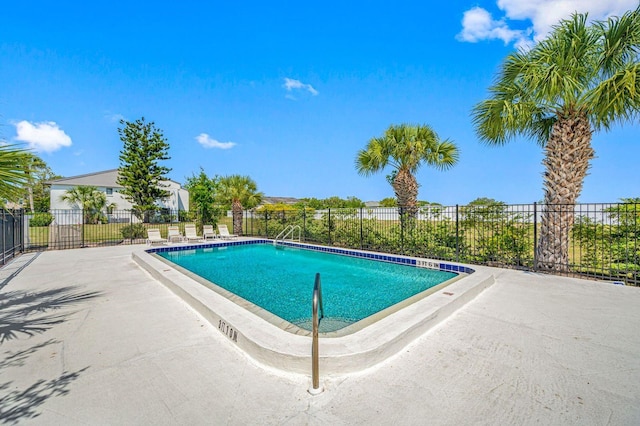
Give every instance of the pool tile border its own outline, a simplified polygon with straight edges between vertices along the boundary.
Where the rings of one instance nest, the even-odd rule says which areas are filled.
[[[454,272],[468,274],[473,274],[475,270],[464,265],[460,265],[438,261],[431,261],[425,262],[421,259],[410,257],[370,252],[350,249],[331,247],[286,241],[277,243],[286,246],[316,251],[336,254],[398,264],[419,267],[424,267],[449,272]],[[234,241],[229,241],[206,243],[192,244],[176,246],[165,246],[146,249],[146,252],[151,253],[179,251],[207,248],[223,247],[256,244],[273,244],[273,240],[265,239],[254,239],[256,240]]]

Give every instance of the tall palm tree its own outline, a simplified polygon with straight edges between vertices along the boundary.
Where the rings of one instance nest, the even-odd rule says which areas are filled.
[[[593,132],[636,118],[640,107],[640,64],[637,59],[640,48],[640,8],[619,17],[587,24],[587,14],[576,14],[555,26],[551,34],[528,51],[520,51],[508,55],[503,63],[496,82],[490,89],[490,97],[475,106],[472,113],[475,126],[481,141],[491,145],[502,145],[520,134],[535,139],[544,149],[544,201],[540,235],[537,248],[537,266],[544,269],[567,270],[569,262],[569,230],[573,223],[575,203],[582,190],[583,182],[594,154],[591,142]]]
[[[15,145],[0,145],[0,198],[15,201],[23,196],[23,187],[28,183],[29,174],[26,165],[32,156],[29,151],[18,147]]]
[[[69,205],[79,207],[83,210],[84,218],[84,223],[97,223],[103,210],[107,208],[107,199],[105,194],[97,189],[95,186],[77,186],[66,191],[60,198],[61,201],[66,201]]]
[[[238,235],[242,235],[242,214],[244,208],[253,208],[261,202],[263,194],[257,191],[257,184],[249,176],[233,175],[220,178],[219,183],[217,197],[220,203],[231,205],[233,220],[233,232]]]
[[[460,154],[455,144],[448,140],[441,141],[433,129],[427,125],[417,125],[401,124],[390,126],[381,137],[372,138],[365,147],[357,153],[355,164],[358,173],[365,176],[381,171],[389,165],[393,168],[389,180],[394,190],[397,200],[397,204],[412,218],[417,212],[417,198],[419,185],[414,175],[422,164],[426,164],[442,170],[450,168],[457,163]]]

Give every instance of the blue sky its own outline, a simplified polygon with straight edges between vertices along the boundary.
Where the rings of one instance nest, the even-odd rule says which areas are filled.
[[[355,196],[365,201],[394,196],[383,172],[368,178],[357,175],[354,165],[356,152],[394,123],[430,124],[442,138],[453,139],[462,153],[458,165],[444,172],[424,166],[418,173],[419,199],[450,205],[467,203],[478,197],[488,197],[511,203],[529,203],[542,200],[542,149],[531,140],[516,140],[503,147],[489,147],[479,143],[470,120],[470,109],[485,96],[502,59],[517,46],[526,46],[545,35],[551,25],[577,9],[599,19],[637,7],[637,0],[481,0],[434,3],[421,1],[319,2],[124,1],[120,2],[28,1],[4,3],[0,39],[0,137],[8,143],[25,143],[39,154],[58,175],[71,176],[117,168],[122,145],[117,132],[119,118],[133,121],[143,116],[162,130],[170,145],[169,178],[182,183],[202,167],[208,175],[248,174],[266,195],[302,197]],[[636,122],[593,136],[596,154],[580,202],[612,202],[624,197],[640,197],[635,158],[640,158],[640,123]]]

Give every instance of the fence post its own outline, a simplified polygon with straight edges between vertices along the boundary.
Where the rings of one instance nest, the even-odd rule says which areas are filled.
[[[6,224],[5,226],[6,220],[6,211],[3,207],[2,212],[2,265],[5,265],[6,263],[5,255],[6,251]]]
[[[303,205],[302,218],[303,218],[302,237],[304,242],[306,242],[306,207],[307,206]]]
[[[533,268],[535,272],[537,269],[537,214],[537,202],[533,202],[533,214],[534,218],[533,227],[534,225],[533,232],[533,264],[534,262]]]
[[[460,243],[459,245],[460,240],[459,231],[459,206],[460,205],[456,204],[455,209],[455,215],[456,235],[456,262],[459,262],[459,249]]]
[[[80,246],[81,248],[85,246],[84,242],[85,240],[84,236],[85,228],[85,210],[83,207],[82,211],[81,224],[81,244]]]
[[[331,210],[329,207],[328,212],[328,245],[331,245]]]
[[[404,215],[404,209],[405,208],[401,207],[399,208],[400,212],[400,253],[404,253],[404,230],[406,219]]]
[[[20,219],[18,221],[18,238],[20,250],[20,254],[25,252],[25,240],[24,236],[25,220],[25,216],[24,209],[23,209],[19,211],[19,215]]]
[[[363,247],[363,209],[364,208],[360,207],[360,248],[362,251]]]

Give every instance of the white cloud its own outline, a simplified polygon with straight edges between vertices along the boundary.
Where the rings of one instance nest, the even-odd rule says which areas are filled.
[[[315,96],[319,94],[319,92],[309,84],[305,84],[298,80],[288,78],[284,78],[284,82],[283,87],[289,92],[296,90],[305,90]],[[291,99],[296,99],[291,97],[287,97]]]
[[[211,138],[208,134],[202,133],[195,138],[202,147],[206,148],[229,149],[237,144],[233,142],[220,142],[216,140]]]
[[[14,140],[26,142],[30,148],[36,151],[50,153],[58,150],[63,147],[68,147],[72,145],[72,139],[54,122],[48,122],[32,123],[25,120],[16,123],[11,123],[15,125],[17,135]]]
[[[506,45],[512,41],[520,39],[524,37],[523,31],[513,30],[509,29],[504,20],[497,21],[493,19],[490,13],[486,10],[480,7],[474,7],[464,13],[462,22],[463,30],[458,34],[457,38],[462,41],[474,42],[487,39],[501,39]]]
[[[497,6],[504,15],[499,19],[494,19],[488,11],[480,7],[474,7],[464,13],[462,23],[462,31],[456,36],[459,41],[476,42],[482,40],[500,39],[507,44],[512,42],[518,47],[528,47],[535,41],[541,40],[548,35],[554,25],[558,24],[560,20],[568,18],[574,13],[589,13],[589,20],[601,20],[613,16],[618,16],[638,6],[636,0],[497,0]],[[511,29],[515,21],[529,21],[524,25],[531,25],[525,30],[519,30]]]

